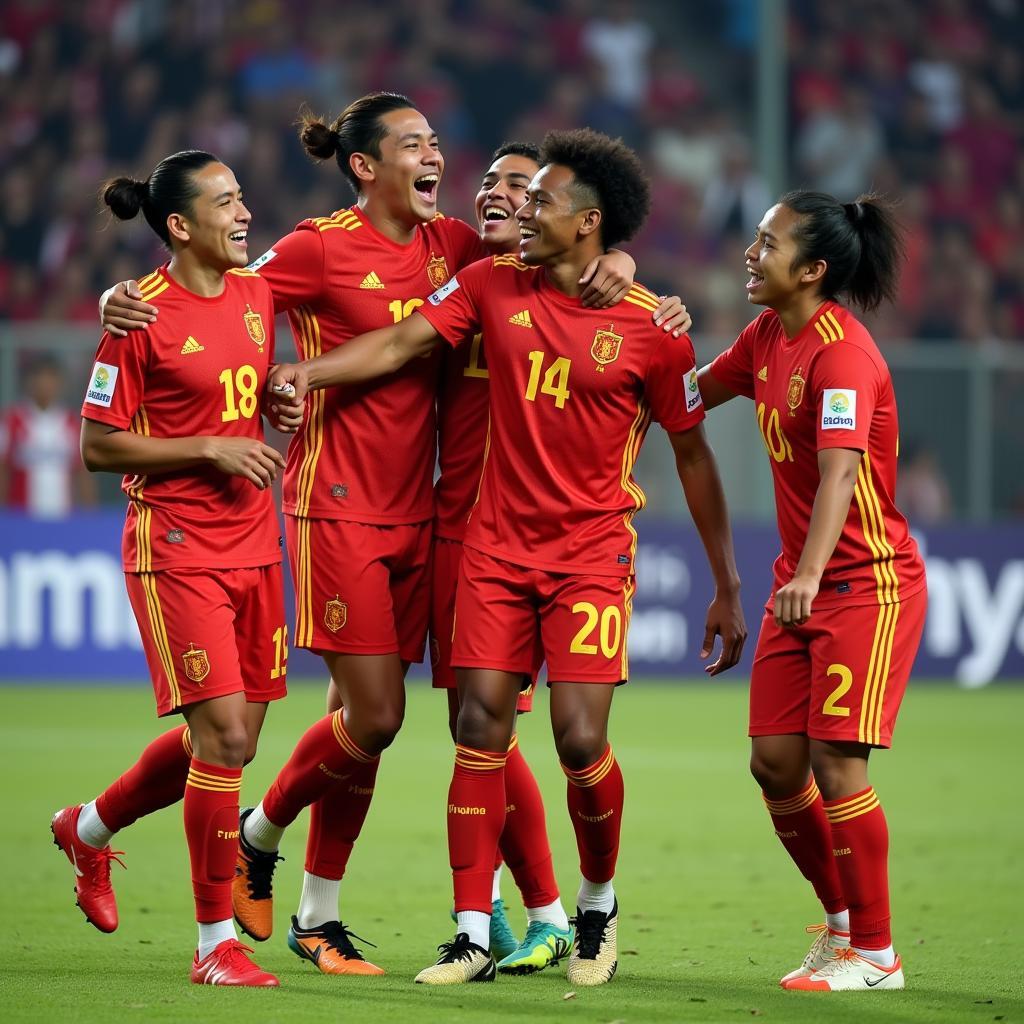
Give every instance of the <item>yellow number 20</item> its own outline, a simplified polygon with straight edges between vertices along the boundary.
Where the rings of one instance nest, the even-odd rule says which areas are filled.
[[[576,602],[572,607],[572,614],[585,614],[586,620],[573,639],[570,646],[570,652],[591,655],[598,653],[598,643],[587,642],[600,622],[599,634],[600,648],[603,655],[609,659],[617,653],[622,641],[622,618],[620,610],[616,605],[609,605],[599,613],[595,605],[590,602]]]

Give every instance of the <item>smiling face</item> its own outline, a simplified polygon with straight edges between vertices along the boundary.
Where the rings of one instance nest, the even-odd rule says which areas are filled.
[[[173,244],[186,245],[192,257],[200,264],[223,272],[233,267],[243,267],[248,263],[247,236],[251,216],[242,200],[242,192],[230,168],[220,162],[211,162],[194,173],[193,180],[199,194],[191,201],[189,211],[171,214],[168,218],[168,227]]]
[[[748,302],[776,309],[786,305],[807,285],[821,277],[811,269],[815,265],[797,261],[798,247],[793,230],[800,218],[791,208],[777,203],[767,211],[757,229],[755,240],[745,251],[746,265],[750,278],[746,286]]]
[[[494,252],[517,252],[520,240],[520,229],[514,213],[525,203],[527,188],[539,169],[536,162],[522,155],[508,154],[496,160],[485,174],[475,202],[476,217],[481,238],[488,250]]]
[[[523,262],[533,266],[553,263],[566,256],[585,236],[593,235],[600,223],[600,213],[593,207],[574,208],[576,201],[573,188],[574,174],[568,167],[550,163],[539,171],[528,187],[526,201],[516,214],[520,235],[519,255]]]
[[[380,158],[364,153],[352,154],[350,164],[360,180],[362,192],[369,199],[384,206],[391,217],[404,223],[413,224],[431,221],[437,213],[438,187],[445,167],[436,135],[423,115],[413,108],[403,108],[381,115],[380,122],[388,131],[379,144]]]

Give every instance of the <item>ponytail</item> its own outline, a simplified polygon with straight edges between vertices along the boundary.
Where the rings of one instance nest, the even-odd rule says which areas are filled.
[[[366,95],[350,104],[330,126],[304,106],[299,113],[299,138],[307,154],[317,162],[334,157],[358,197],[361,191],[361,183],[350,167],[350,157],[355,153],[366,153],[379,160],[381,156],[380,143],[389,131],[381,120],[382,116],[395,110],[416,108],[405,95],[389,92],[379,92]]]
[[[800,216],[793,230],[798,250],[793,265],[821,260],[827,264],[820,288],[824,298],[834,300],[845,294],[852,303],[867,311],[877,308],[883,300],[895,301],[901,263],[905,255],[902,231],[889,203],[881,196],[871,193],[859,196],[855,202],[843,204],[829,194],[804,190],[788,192],[778,201]]]
[[[200,192],[195,182],[195,174],[208,164],[218,162],[218,158],[204,151],[186,150],[169,156],[161,161],[145,181],[123,176],[110,179],[101,186],[100,197],[114,216],[121,220],[131,220],[141,210],[151,228],[170,249],[170,240],[166,219],[173,213],[190,214],[193,202]]]

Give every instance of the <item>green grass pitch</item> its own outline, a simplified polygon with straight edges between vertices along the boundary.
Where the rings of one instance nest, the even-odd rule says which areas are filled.
[[[621,905],[619,974],[610,986],[571,993],[562,970],[455,989],[425,989],[410,982],[452,930],[443,810],[452,761],[443,696],[411,684],[406,727],[382,765],[375,802],[342,888],[343,919],[377,945],[364,951],[390,971],[383,979],[326,978],[288,952],[283,938],[301,886],[305,817],[287,835],[277,876],[276,935],[257,949],[259,963],[281,976],[276,992],[194,987],[187,982],[195,932],[180,806],[143,821],[117,837],[129,870],[114,869],[121,916],[119,932],[105,937],[86,924],[74,903],[70,866],[50,843],[49,818],[63,804],[90,799],[158,732],[148,688],[0,687],[0,760],[3,782],[0,854],[0,1017],[5,1021],[297,1021],[610,1022],[693,1021],[1024,1021],[1024,990],[1017,943],[1024,910],[1021,858],[1024,841],[1018,733],[1024,714],[1024,687],[1002,686],[971,693],[916,683],[905,702],[893,751],[875,755],[872,777],[889,816],[895,941],[904,958],[909,988],[902,993],[825,996],[782,992],[776,979],[800,962],[807,946],[803,926],[820,918],[811,893],[776,841],[746,766],[745,692],[738,684],[632,685],[617,693],[611,738],[625,774],[627,800],[617,886]],[[545,792],[558,874],[568,907],[576,890],[577,863],[542,693],[536,713],[521,722],[522,746]],[[242,798],[255,803],[303,728],[324,707],[321,685],[295,685],[289,699],[271,709],[259,756],[246,775]],[[505,877],[505,896],[518,930],[524,923],[512,881]]]

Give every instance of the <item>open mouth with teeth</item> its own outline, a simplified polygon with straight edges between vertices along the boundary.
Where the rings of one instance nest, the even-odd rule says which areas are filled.
[[[247,231],[242,230],[233,233],[229,235],[229,240],[236,245],[246,246],[247,242]]]
[[[439,178],[439,174],[433,173],[418,177],[414,182],[414,187],[418,194],[429,202],[435,201]]]
[[[746,285],[746,290],[749,292],[755,290],[763,284],[764,280],[762,275],[750,268],[747,269],[750,277]]]
[[[494,205],[486,205],[483,210],[483,218],[486,223],[498,222],[502,223],[508,221],[510,214],[505,208]]]

